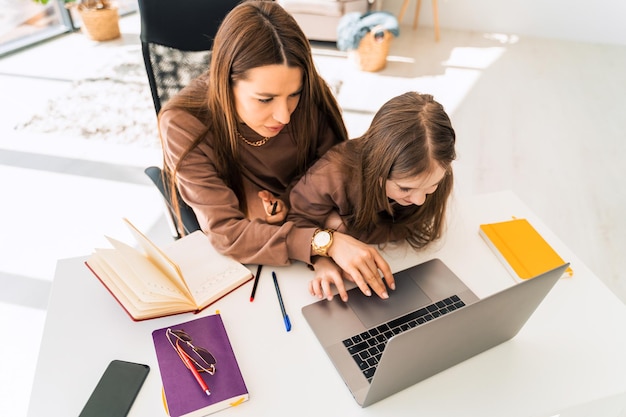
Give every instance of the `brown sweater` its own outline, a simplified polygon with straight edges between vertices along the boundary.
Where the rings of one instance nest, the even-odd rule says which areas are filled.
[[[354,213],[356,201],[358,183],[355,179],[359,174],[357,167],[352,167],[348,170],[342,168],[342,158],[328,159],[332,153],[344,154],[354,149],[349,147],[347,142],[338,145],[316,162],[293,188],[290,194],[290,209],[287,220],[296,224],[297,228],[323,227],[333,229],[348,234],[365,243],[376,244],[398,241],[406,238],[408,234],[406,226],[402,224],[395,224],[381,206],[379,210],[378,220],[370,232],[357,232],[350,230],[346,224],[346,218]],[[403,208],[392,204],[393,209],[401,212]],[[353,138],[351,145],[359,145],[354,142],[359,140]]]
[[[268,190],[288,205],[288,193],[296,181],[296,147],[291,137],[289,124],[277,136],[272,138],[263,146],[255,147],[244,144],[240,147],[240,157],[243,168],[244,184],[248,207],[248,217],[240,210],[236,194],[218,177],[215,167],[211,133],[207,134],[204,141],[185,157],[177,176],[180,192],[184,201],[193,208],[201,227],[217,250],[243,263],[260,263],[268,265],[288,265],[292,259],[310,263],[310,240],[316,227],[295,228],[291,221],[280,225],[270,225],[265,222],[265,212],[257,193],[261,190]],[[187,112],[177,108],[167,108],[160,114],[160,128],[163,139],[165,162],[171,167],[175,166],[184,150],[205,128],[202,122]],[[329,127],[322,129],[317,154],[318,158],[339,141]],[[259,135],[245,125],[240,125],[239,129],[242,135],[251,141],[261,139]]]

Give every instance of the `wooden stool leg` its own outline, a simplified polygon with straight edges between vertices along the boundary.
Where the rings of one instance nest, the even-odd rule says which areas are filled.
[[[416,29],[418,24],[419,16],[421,5],[421,0],[418,0],[416,6],[413,24],[413,28],[414,30]]]
[[[410,0],[404,0],[402,5],[401,8],[400,12],[398,16],[398,21],[400,25],[401,23],[401,22],[408,6]]]
[[[432,0],[433,14],[434,19],[435,39],[437,41],[439,41],[440,37],[439,25],[438,14],[438,0]]]

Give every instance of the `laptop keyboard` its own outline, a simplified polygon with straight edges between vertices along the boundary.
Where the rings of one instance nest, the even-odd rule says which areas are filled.
[[[387,341],[393,336],[420,325],[440,316],[466,305],[456,294],[452,296],[400,317],[389,321],[376,327],[347,339],[342,342],[366,377],[370,383],[386,345]]]

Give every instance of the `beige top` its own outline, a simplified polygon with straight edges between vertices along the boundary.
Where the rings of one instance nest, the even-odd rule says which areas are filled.
[[[310,263],[310,243],[315,227],[295,228],[291,221],[280,225],[271,225],[264,222],[265,212],[257,193],[261,190],[269,190],[288,205],[288,194],[296,180],[296,149],[288,125],[278,134],[261,147],[254,147],[243,143],[240,148],[248,210],[248,217],[240,210],[236,195],[218,176],[213,162],[215,158],[213,150],[211,133],[207,134],[204,141],[186,156],[177,176],[180,193],[184,201],[193,208],[202,229],[219,252],[231,256],[242,263],[260,263],[268,265],[288,265],[292,259]],[[160,128],[164,143],[165,162],[171,167],[175,166],[182,152],[206,128],[201,121],[184,110],[168,107],[160,114]],[[322,132],[317,152],[318,158],[339,141],[328,126]],[[250,141],[259,140],[260,136],[247,126],[239,125],[240,133]]]

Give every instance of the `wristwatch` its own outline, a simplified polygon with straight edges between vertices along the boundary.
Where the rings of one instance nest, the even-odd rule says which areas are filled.
[[[311,242],[311,244],[314,254],[322,256],[329,257],[328,252],[333,242],[333,230],[329,229],[319,229],[314,232]]]

